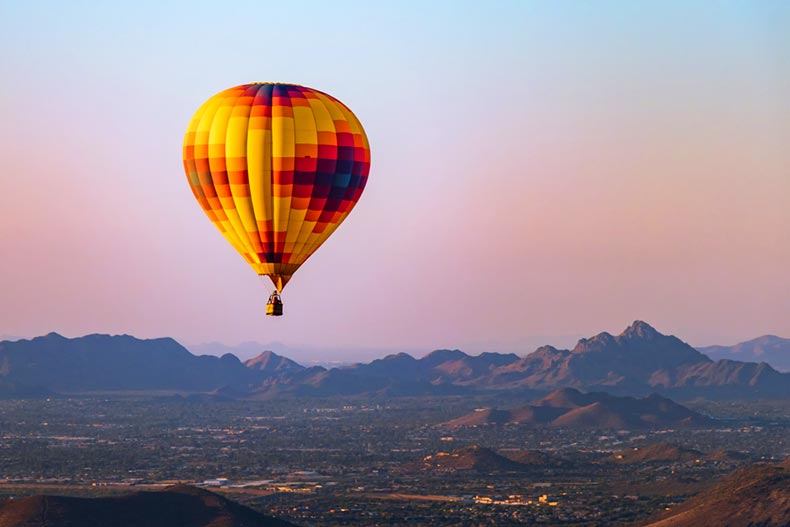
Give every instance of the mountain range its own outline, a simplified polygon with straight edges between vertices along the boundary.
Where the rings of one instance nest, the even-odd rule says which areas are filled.
[[[779,373],[766,363],[743,362],[726,359],[714,361],[674,336],[663,335],[643,321],[636,321],[616,337],[606,332],[579,341],[571,351],[545,346],[523,357],[513,354],[483,353],[474,357],[459,350],[437,350],[419,359],[402,352],[369,362],[328,369],[320,366],[306,367],[268,350],[244,362],[231,353],[220,356],[194,355],[171,338],[143,340],[129,336],[90,335],[70,340],[54,333],[32,339],[0,342],[0,397],[21,397],[98,392],[159,391],[213,393],[217,396],[252,398],[295,397],[460,395],[474,393],[545,393],[565,387],[624,395],[645,395],[655,392],[676,398],[702,396],[711,398],[750,397],[790,398],[790,373]]]
[[[636,321],[618,336],[604,333],[579,341],[571,351],[544,346],[524,357],[513,354],[485,353],[472,357],[459,350],[437,350],[419,359],[404,353],[394,354],[371,362],[323,371],[301,372],[299,382],[291,378],[269,378],[254,390],[255,395],[262,397],[288,394],[305,396],[370,394],[393,395],[453,394],[475,392],[548,392],[561,387],[572,387],[589,391],[605,391],[622,395],[645,395],[655,392],[674,397],[687,398],[702,396],[714,398],[743,397],[790,397],[790,375],[777,372],[767,364],[724,360],[714,361],[674,336],[663,335],[643,321]]]
[[[561,428],[632,429],[636,428],[697,426],[710,425],[712,420],[679,404],[655,394],[639,399],[631,397],[619,397],[604,393],[582,393],[572,388],[563,388],[529,405],[510,410],[480,409],[456,419],[442,423],[439,427],[451,429],[469,426],[484,426],[519,425],[548,426]]]
[[[8,388],[10,382],[15,384],[11,395],[23,389],[59,393],[70,393],[108,391],[140,391],[163,390],[196,391],[210,390],[229,385],[245,387],[256,379],[253,368],[248,368],[233,355],[225,355],[221,357],[193,355],[173,339],[167,338],[143,340],[126,335],[114,336],[94,334],[79,338],[69,339],[55,333],[29,340],[0,341],[0,388]]]
[[[163,491],[136,492],[125,496],[85,498],[40,495],[13,499],[0,500],[0,527],[41,527],[64,526],[97,527],[171,527],[178,526],[201,527],[296,527],[291,523],[264,515],[209,491],[181,484]]]

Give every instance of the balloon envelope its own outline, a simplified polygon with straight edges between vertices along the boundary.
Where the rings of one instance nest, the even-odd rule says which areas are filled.
[[[184,139],[183,160],[189,184],[196,198],[212,222],[259,275],[269,276],[277,289],[281,291],[294,273],[317,248],[321,246],[347,216],[361,195],[366,183],[370,166],[370,153],[368,141],[360,122],[344,104],[327,94],[304,86],[275,83],[253,83],[230,88],[211,97],[197,111],[190,122]]]

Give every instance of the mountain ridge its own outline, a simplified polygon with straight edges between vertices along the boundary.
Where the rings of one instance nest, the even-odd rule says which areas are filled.
[[[302,367],[294,362],[271,353],[265,357],[272,365],[263,369],[260,362],[253,361],[248,367],[232,354],[226,354],[221,357],[194,355],[172,338],[140,339],[127,335],[92,334],[71,339],[53,332],[43,336],[15,341],[0,341],[0,395],[10,395],[1,389],[4,384],[14,383],[18,390],[30,390],[49,393],[76,393],[98,391],[152,390],[211,391],[231,386],[246,390],[259,383],[266,377],[283,369],[297,369]]]
[[[234,355],[194,355],[172,338],[140,339],[127,335],[95,334],[69,339],[55,333],[27,340],[0,342],[0,397],[21,397],[51,394],[161,390],[232,394],[244,398],[363,396],[411,396],[512,393],[523,395],[546,393],[565,387],[591,392],[604,391],[617,395],[646,395],[654,392],[674,398],[790,398],[790,373],[779,373],[766,363],[743,362],[726,359],[714,361],[675,336],[662,334],[647,323],[637,320],[617,336],[606,332],[580,339],[574,348],[565,350],[545,345],[523,357],[513,354],[489,353],[470,355],[456,349],[439,349],[418,359],[406,353],[391,354],[370,362],[330,368],[316,366],[308,368],[268,350],[242,362]]]

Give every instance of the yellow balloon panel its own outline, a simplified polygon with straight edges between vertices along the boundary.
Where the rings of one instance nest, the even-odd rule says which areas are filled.
[[[212,97],[197,110],[188,126],[184,141],[183,156],[187,178],[194,195],[211,221],[259,275],[268,275],[280,291],[301,264],[326,240],[349,213],[365,189],[370,166],[370,149],[364,130],[352,112],[335,98],[313,89],[295,85],[264,83],[236,86]]]

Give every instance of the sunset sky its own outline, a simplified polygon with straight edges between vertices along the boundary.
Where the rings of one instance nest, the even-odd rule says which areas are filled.
[[[184,343],[278,341],[299,348],[415,350],[456,347],[469,351],[531,351],[539,343],[567,344],[570,336],[619,331],[638,318],[694,344],[732,343],[768,333],[790,337],[790,1],[703,2],[361,2],[32,2],[0,0],[0,212],[0,335],[127,333],[141,337],[172,336]],[[371,143],[372,165],[367,189],[350,218],[298,272],[285,291],[285,317],[263,316],[270,285],[259,279],[209,222],[191,194],[182,168],[181,145],[190,116],[204,100],[222,89],[255,80],[299,83],[330,93],[348,105],[363,123]]]

